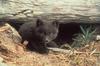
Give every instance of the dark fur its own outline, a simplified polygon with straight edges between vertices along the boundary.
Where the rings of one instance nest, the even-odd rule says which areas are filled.
[[[47,52],[48,52],[48,50],[46,46],[47,46],[48,43],[50,47],[50,43],[51,44],[55,46],[58,46],[53,44],[55,44],[55,43],[51,41],[53,40],[57,37],[58,33],[58,29],[59,25],[57,21],[51,22],[53,23],[44,22],[39,19],[38,18],[36,22],[32,22],[26,23],[21,26],[19,30],[19,32],[22,37],[22,41],[23,43],[26,39],[28,42],[28,47],[31,47],[32,50],[35,50],[39,52],[44,52],[42,53]]]

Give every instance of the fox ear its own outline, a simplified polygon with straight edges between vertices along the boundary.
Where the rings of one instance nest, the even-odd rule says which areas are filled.
[[[59,27],[59,23],[57,19],[56,21],[53,21],[52,23],[55,27]]]
[[[43,21],[39,19],[37,19],[36,25],[38,26],[43,25]]]

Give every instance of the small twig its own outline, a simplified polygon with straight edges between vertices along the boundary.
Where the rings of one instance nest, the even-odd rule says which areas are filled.
[[[82,52],[74,50],[75,51],[69,50],[68,50],[57,48],[51,48],[49,47],[47,48],[55,52],[62,52],[67,54],[71,53],[71,54],[75,53],[76,54],[84,54],[89,53],[90,54],[92,53],[90,52]],[[93,52],[92,54],[100,54],[100,52]]]
[[[96,49],[94,50],[89,54],[91,55],[95,53],[96,51]]]

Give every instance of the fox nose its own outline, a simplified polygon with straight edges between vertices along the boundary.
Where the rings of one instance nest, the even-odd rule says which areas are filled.
[[[45,40],[45,43],[48,43],[50,41],[47,37]]]
[[[45,39],[45,43],[48,43],[50,41],[46,40]]]

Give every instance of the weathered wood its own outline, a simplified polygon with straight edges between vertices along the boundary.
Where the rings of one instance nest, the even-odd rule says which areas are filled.
[[[27,18],[33,17],[39,15],[40,18],[44,18],[45,21],[45,19],[48,20],[57,20],[57,19],[61,21],[59,22],[67,23],[71,22],[82,23],[86,22],[87,23],[100,23],[99,20],[100,22],[100,1],[98,0],[47,0],[49,1],[43,0],[0,0],[0,18],[8,18],[10,16],[10,18],[17,19],[23,18],[23,21],[26,17]]]

